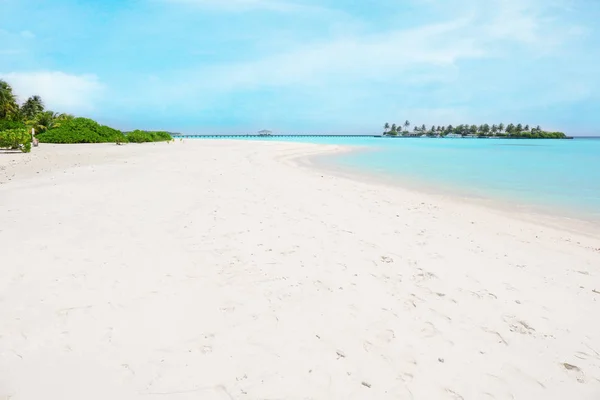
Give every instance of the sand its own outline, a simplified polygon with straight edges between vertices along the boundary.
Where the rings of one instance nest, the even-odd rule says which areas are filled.
[[[337,147],[306,144],[215,141],[187,141],[168,144],[126,145],[39,146],[32,154],[0,154],[0,400],[253,399],[600,399],[600,242],[593,232],[574,232],[452,198],[336,175],[313,164],[306,156],[342,150]]]

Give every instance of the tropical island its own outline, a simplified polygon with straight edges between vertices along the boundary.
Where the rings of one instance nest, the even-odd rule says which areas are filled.
[[[493,125],[485,124],[479,126],[475,125],[462,124],[455,126],[450,125],[444,126],[434,126],[428,127],[424,124],[420,126],[416,125],[410,130],[411,124],[408,120],[401,124],[394,124],[384,123],[384,129],[383,136],[392,137],[435,137],[440,138],[444,137],[453,138],[512,138],[535,139],[567,139],[568,137],[562,132],[551,132],[545,131],[538,125],[532,128],[528,125],[516,124],[511,123],[506,125],[502,123]]]
[[[5,80],[0,80],[0,148],[30,152],[32,144],[36,145],[38,141],[44,143],[102,143],[113,142],[118,144],[166,141],[173,140],[169,132],[136,130],[131,132],[123,132],[100,124],[88,118],[76,117],[70,114],[54,112],[46,109],[42,97],[35,95],[20,104],[11,86]]]
[[[20,105],[8,82],[0,79],[0,148],[30,152],[32,144],[37,146],[37,142],[48,143],[100,143],[113,142],[118,144],[169,141],[178,134],[161,131],[147,131],[137,130],[125,132],[100,124],[90,119],[47,110],[41,97],[36,95],[30,97]],[[564,133],[544,131],[539,125],[532,127],[520,124],[495,124],[471,125],[467,124],[440,126],[415,125],[411,131],[412,124],[408,120],[401,124],[384,124],[383,137],[423,137],[446,138],[512,138],[535,139],[568,139]],[[264,130],[259,132],[257,136],[272,136],[272,131]]]

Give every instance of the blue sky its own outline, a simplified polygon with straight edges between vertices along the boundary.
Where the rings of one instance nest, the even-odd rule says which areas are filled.
[[[39,93],[53,110],[87,116],[121,129],[164,129],[183,132],[250,132],[265,128],[280,132],[380,133],[383,122],[410,122],[431,125],[510,122],[536,125],[573,134],[600,134],[600,31],[600,0],[101,0],[0,0],[0,77],[10,82],[21,99]]]

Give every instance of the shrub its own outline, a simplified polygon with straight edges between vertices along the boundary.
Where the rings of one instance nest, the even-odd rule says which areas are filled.
[[[126,135],[127,140],[132,143],[156,142],[161,141],[169,141],[173,139],[170,134],[166,132],[151,132],[138,130],[134,130],[136,131],[131,132]]]
[[[566,135],[562,132],[542,132],[544,131],[540,132],[541,136],[541,137],[548,138],[562,139],[566,138]]]
[[[0,131],[0,148],[6,148],[14,150],[20,150],[25,153],[31,152],[31,136],[26,128],[19,128],[17,129],[12,129]]]
[[[21,122],[15,121],[11,121],[3,119],[0,119],[0,131],[3,131],[15,129],[26,128],[25,124]]]
[[[523,138],[544,139],[562,139],[567,138],[565,134],[561,132],[534,131],[530,132],[525,131],[523,132],[513,133],[510,137],[517,138]]]
[[[61,123],[59,127],[51,129],[37,136],[40,142],[47,143],[98,143],[117,142],[118,140],[125,141],[123,133],[107,126],[101,125],[91,119],[81,118],[75,118]]]

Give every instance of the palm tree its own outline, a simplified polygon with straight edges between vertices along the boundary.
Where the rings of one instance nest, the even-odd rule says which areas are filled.
[[[390,124],[386,122],[384,125],[384,134],[387,133],[390,128]]]
[[[397,134],[397,126],[394,122],[391,127],[391,132],[389,133],[393,134]]]
[[[427,130],[426,126],[424,123],[421,127],[421,130],[424,134]]]
[[[498,131],[498,127],[494,124],[493,124],[490,129],[493,136],[495,136]]]
[[[44,105],[42,100],[40,96],[35,95],[27,99],[21,108],[22,116],[25,120],[30,120],[34,119],[36,115],[44,111]]]
[[[504,131],[505,127],[503,123],[500,123],[498,126],[498,130],[501,134]]]
[[[490,131],[490,127],[489,124],[486,123],[482,125],[481,128],[480,132],[484,134],[485,135],[489,135]]]
[[[47,111],[37,114],[33,120],[27,122],[28,125],[35,129],[36,133],[42,133],[47,131],[51,129],[59,127],[61,122],[59,114],[52,111]]]
[[[5,80],[0,80],[0,119],[12,119],[13,116],[19,112],[19,108],[16,99],[16,97],[13,93],[12,88]]]
[[[523,127],[522,124],[519,123],[516,127],[516,129],[517,133],[521,133],[523,131]]]
[[[62,114],[58,115],[57,120],[62,121],[69,121],[74,119],[75,117],[74,115],[66,113],[60,113]]]
[[[524,129],[523,127],[524,131],[529,131],[530,129],[529,125],[525,125]]]
[[[514,124],[511,123],[507,125],[505,131],[510,135],[513,131],[515,128]]]
[[[408,129],[410,126],[411,125],[409,121],[407,119],[404,124],[404,127],[407,132],[408,130]]]

